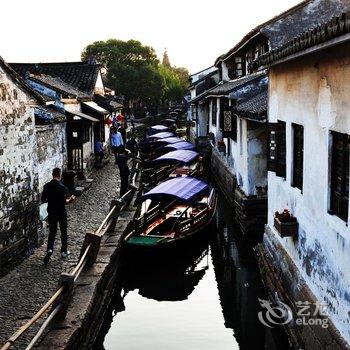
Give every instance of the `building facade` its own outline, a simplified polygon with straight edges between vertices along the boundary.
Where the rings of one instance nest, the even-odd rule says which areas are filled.
[[[296,346],[313,349],[330,346],[336,349],[349,348],[350,338],[349,318],[350,306],[349,291],[350,287],[349,228],[349,144],[350,126],[349,113],[350,74],[350,14],[347,12],[331,18],[326,22],[309,30],[302,30],[303,34],[254,62],[256,66],[269,67],[269,103],[268,216],[263,243],[259,248],[262,270],[272,298],[276,301],[276,296],[290,306],[296,315],[301,305],[306,305],[312,313],[316,312],[316,318],[328,320],[327,327],[311,322],[298,326],[288,327]],[[319,305],[324,305],[326,316],[321,316],[316,310]],[[287,226],[294,230],[286,230]]]

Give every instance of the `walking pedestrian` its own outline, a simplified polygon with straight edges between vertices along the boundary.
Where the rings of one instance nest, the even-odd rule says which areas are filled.
[[[111,141],[111,145],[115,158],[116,164],[117,162],[117,158],[118,154],[123,148],[124,142],[123,144],[123,139],[121,133],[116,129],[118,128],[113,127],[111,130],[111,135],[110,139]]]
[[[96,166],[101,167],[104,155],[103,143],[98,139],[95,141],[94,148],[95,158]]]
[[[122,122],[119,127],[118,130],[121,134],[123,139],[123,144],[125,147],[126,143],[127,135],[127,131],[126,131],[128,127],[126,122]]]
[[[63,185],[61,175],[61,168],[54,168],[52,174],[53,179],[45,185],[43,191],[41,199],[43,203],[48,203],[47,210],[48,214],[49,232],[47,250],[44,260],[45,265],[48,263],[53,252],[58,223],[60,227],[61,239],[61,257],[66,258],[69,254],[68,248],[67,225],[67,219],[66,204],[71,203],[75,198],[75,196],[69,196],[67,188]]]
[[[118,154],[117,159],[117,164],[119,169],[120,175],[121,184],[120,187],[120,197],[121,197],[127,192],[129,175],[130,175],[130,172],[128,164],[128,160],[130,157],[130,153],[124,149]]]

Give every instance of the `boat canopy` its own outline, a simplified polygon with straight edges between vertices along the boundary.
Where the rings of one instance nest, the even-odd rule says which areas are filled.
[[[142,202],[148,199],[155,200],[162,200],[166,198],[175,199],[187,203],[192,202],[197,199],[207,191],[209,187],[206,183],[202,181],[192,177],[178,177],[166,181],[160,184],[139,198],[138,202]]]
[[[199,155],[197,152],[190,150],[185,150],[179,149],[181,150],[177,150],[169,152],[153,160],[153,163],[156,163],[170,161],[175,161],[180,162],[184,164],[187,164],[194,160]]]
[[[149,138],[154,138],[161,139],[169,137],[173,137],[174,135],[173,133],[169,132],[159,132],[155,134],[149,136]]]
[[[151,126],[150,129],[156,131],[160,132],[161,131],[167,131],[170,129],[166,126],[162,125],[153,125],[155,126]]]
[[[173,144],[178,143],[184,141],[184,140],[176,136],[172,136],[174,137],[169,137],[157,140],[157,142],[160,142],[169,144]]]
[[[191,143],[187,141],[182,141],[176,143],[170,144],[169,144],[163,147],[164,150],[194,150],[195,148],[195,146]]]

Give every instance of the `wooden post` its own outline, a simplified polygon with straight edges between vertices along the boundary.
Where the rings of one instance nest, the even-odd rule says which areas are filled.
[[[110,206],[110,211],[115,205],[116,207],[110,219],[110,223],[108,229],[107,228],[107,233],[111,233],[115,231],[116,224],[121,210],[122,204],[120,200],[112,200]]]
[[[61,304],[62,306],[59,311],[55,317],[55,319],[61,321],[65,319],[67,314],[68,308],[71,301],[73,295],[74,283],[74,275],[69,273],[62,273],[60,277],[59,282],[60,287],[63,287],[63,291],[62,293],[55,303],[53,304],[52,309],[53,310],[58,306],[56,305]]]
[[[101,240],[101,235],[93,232],[87,232],[85,236],[83,244],[81,249],[79,261],[83,255],[88,246],[90,245],[90,249],[89,250],[86,258],[87,260],[86,266],[88,267],[92,266],[95,262],[96,261],[100,246]]]

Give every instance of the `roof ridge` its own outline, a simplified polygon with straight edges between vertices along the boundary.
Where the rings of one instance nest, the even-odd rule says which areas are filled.
[[[251,68],[257,68],[261,66],[267,65],[282,58],[287,57],[308,48],[322,43],[342,35],[350,33],[350,11],[346,11],[340,15],[334,16],[327,21],[309,29],[301,33],[284,44],[259,57],[251,63]]]
[[[309,3],[314,0],[304,0],[299,3],[275,16],[264,22],[258,25],[251,30],[245,35],[243,37],[236,45],[225,53],[221,55],[215,60],[214,65],[216,66],[217,63],[222,60],[226,58],[232,54],[241,46],[246,42],[250,40],[252,36],[258,34],[262,28],[275,21],[277,21],[284,17],[291,14]]]
[[[25,81],[6,61],[0,55],[0,64],[11,78],[25,90],[33,97],[38,101],[42,103],[46,102],[44,100],[39,93],[38,93],[28,85]]]

